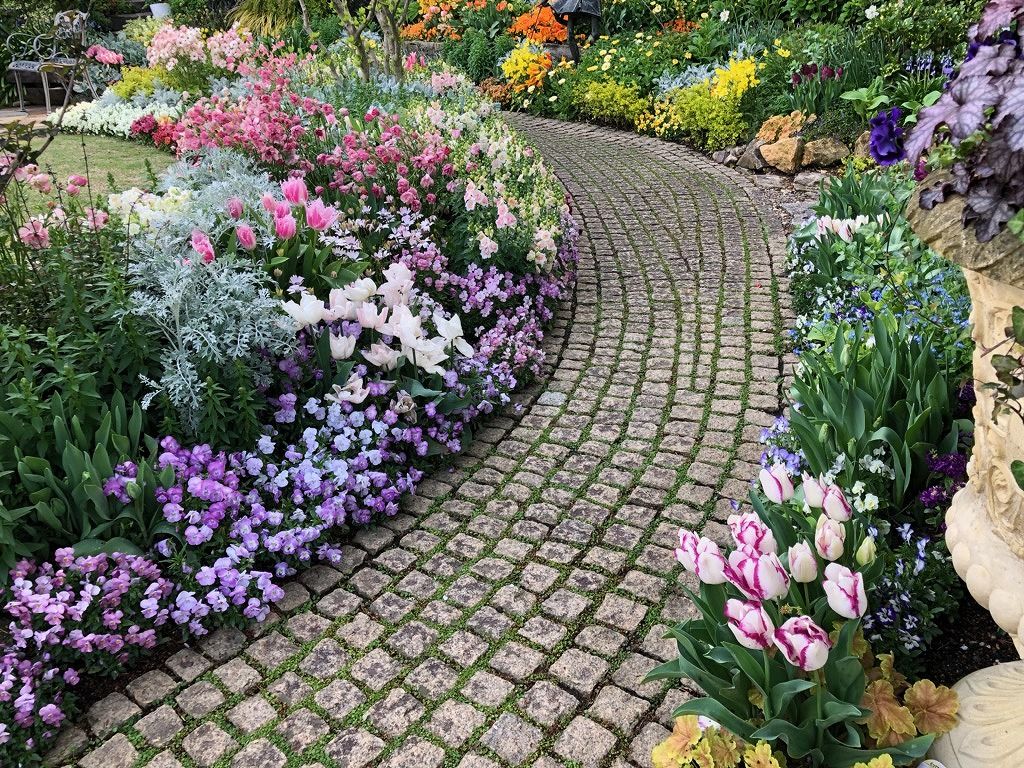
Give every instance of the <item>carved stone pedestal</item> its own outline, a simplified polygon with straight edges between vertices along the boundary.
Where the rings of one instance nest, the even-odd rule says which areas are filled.
[[[954,686],[961,699],[958,724],[953,730],[936,741],[929,754],[948,768],[1019,768],[1024,762],[1024,660],[982,669],[969,675]]]
[[[973,598],[989,611],[998,625],[1011,635],[1019,654],[1024,655],[1024,493],[1011,474],[1010,462],[1024,458],[1024,422],[1016,415],[1004,414],[993,422],[994,395],[979,384],[996,381],[990,349],[1009,354],[1006,338],[1014,306],[1024,306],[1024,242],[1006,231],[987,243],[978,243],[973,232],[960,226],[963,200],[955,196],[927,213],[916,206],[916,195],[907,214],[918,235],[939,253],[962,266],[971,294],[977,403],[974,409],[975,443],[968,469],[969,484],[955,496],[946,517],[946,538],[957,574],[965,581]],[[976,671],[954,686],[960,696],[959,722],[954,730],[936,741],[930,755],[950,768],[1024,768],[1024,662],[1014,662]]]

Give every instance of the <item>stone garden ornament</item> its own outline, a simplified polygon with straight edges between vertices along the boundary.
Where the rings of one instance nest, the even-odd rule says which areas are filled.
[[[580,60],[580,52],[576,38],[578,24],[589,24],[588,42],[597,38],[600,32],[601,13],[600,0],[542,0],[540,5],[548,5],[551,9],[556,20],[567,29],[567,39],[573,61],[578,64]]]

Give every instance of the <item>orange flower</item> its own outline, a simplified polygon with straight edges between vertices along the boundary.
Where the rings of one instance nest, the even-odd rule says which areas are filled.
[[[516,20],[509,28],[509,33],[514,36],[522,36],[534,42],[540,43],[563,42],[567,40],[566,29],[555,20],[553,13],[549,7],[543,6],[534,9],[520,16]]]
[[[662,26],[665,30],[684,34],[693,32],[698,28],[699,24],[687,20],[683,18],[680,18],[666,23]]]

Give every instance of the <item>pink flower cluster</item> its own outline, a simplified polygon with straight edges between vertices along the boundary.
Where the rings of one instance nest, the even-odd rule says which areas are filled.
[[[38,565],[23,560],[11,572],[12,579],[4,612],[12,618],[8,626],[12,645],[20,651],[47,649],[55,660],[92,672],[115,669],[157,644],[156,628],[168,620],[167,605],[175,586],[163,577],[157,565],[144,557],[122,554],[75,557],[71,548],[56,551],[55,562]],[[147,599],[162,607],[150,616],[145,616],[140,604]]]
[[[396,203],[418,212],[438,201],[437,187],[440,180],[453,178],[456,169],[448,160],[452,150],[438,132],[424,132],[408,129],[399,123],[398,117],[387,115],[375,107],[364,115],[365,130],[350,131],[332,151],[317,155],[317,166],[334,169],[329,187],[343,194],[353,194],[364,200],[371,199],[381,200],[397,198]]]
[[[202,31],[198,28],[185,26],[178,27],[166,23],[156,32],[147,49],[147,59],[151,67],[163,67],[168,70],[173,70],[181,61],[205,62],[207,58],[206,47]]]
[[[102,64],[109,66],[120,66],[125,62],[122,54],[110,50],[100,45],[96,44],[89,47],[86,52],[86,56]]]
[[[200,28],[164,24],[154,36],[147,50],[147,58],[151,67],[163,67],[168,70],[173,70],[181,63],[206,64],[214,68],[231,72],[240,71],[257,55],[266,49],[257,49],[251,34],[236,23],[230,29],[215,32],[206,38]]]
[[[303,140],[310,136],[325,137],[327,129],[337,123],[332,105],[307,97],[301,97],[289,88],[289,81],[277,74],[281,64],[279,59],[265,63],[257,72],[255,80],[248,84],[249,93],[239,99],[217,95],[201,99],[188,110],[175,125],[173,135],[178,153],[210,147],[235,148],[250,154],[263,163],[293,170],[310,170],[314,165],[302,155]],[[283,59],[297,64],[297,57],[293,54]]]

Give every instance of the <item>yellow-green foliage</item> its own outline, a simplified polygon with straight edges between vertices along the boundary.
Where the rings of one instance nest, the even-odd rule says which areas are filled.
[[[748,130],[739,107],[739,96],[731,95],[721,98],[713,96],[711,84],[701,83],[689,87],[674,90],[655,102],[653,111],[641,114],[636,121],[636,126],[639,131],[670,139],[682,139],[709,152],[735,145]]]
[[[167,70],[161,67],[127,67],[121,71],[121,80],[110,87],[121,99],[128,99],[137,94],[149,95],[153,93],[158,83],[166,86],[170,81]]]
[[[247,29],[257,36],[272,36],[279,35],[299,17],[299,5],[291,0],[241,0],[229,14],[230,20]]]
[[[127,39],[148,47],[156,33],[164,23],[167,23],[167,19],[159,19],[151,17],[130,20],[124,27],[123,32]]]
[[[625,85],[610,79],[588,83],[582,93],[577,95],[578,107],[583,114],[597,121],[619,126],[633,126],[640,115],[650,109],[650,100],[642,96],[639,88],[634,85]]]

